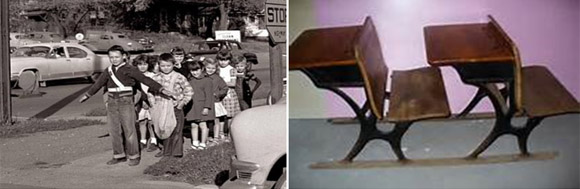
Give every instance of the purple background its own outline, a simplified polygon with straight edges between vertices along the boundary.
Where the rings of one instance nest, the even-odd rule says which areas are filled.
[[[359,1],[337,0],[317,0],[312,2],[315,26],[320,27],[326,27],[361,24],[367,15],[372,17],[378,31],[385,60],[390,70],[403,70],[427,66],[423,33],[423,26],[432,25],[483,22],[488,22],[486,15],[490,14],[496,19],[519,48],[523,65],[542,65],[547,66],[569,91],[578,99],[580,95],[579,73],[580,67],[580,1],[576,0],[489,0],[485,1],[477,0],[439,0],[435,1],[419,0],[375,0]],[[442,69],[449,100],[453,112],[458,112],[466,105],[476,91],[474,87],[464,85],[460,80],[456,72],[451,68],[447,67]],[[353,115],[352,111],[335,95],[331,93],[324,93],[327,103],[325,103],[328,116],[338,116]],[[489,112],[493,111],[491,104],[485,99],[475,108],[474,112]],[[364,94],[361,89],[345,90],[359,102],[364,102]]]

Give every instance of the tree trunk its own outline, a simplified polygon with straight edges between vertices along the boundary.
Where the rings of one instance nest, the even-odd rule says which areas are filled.
[[[205,36],[203,37],[207,38],[212,37],[213,39],[213,28],[215,17],[213,16],[208,16],[210,17],[205,20],[207,22],[205,23],[206,27]]]
[[[166,33],[168,30],[167,15],[166,8],[161,7],[161,8],[159,12],[159,17],[160,33]]]
[[[228,14],[225,5],[222,0],[222,2],[219,6],[220,16],[220,20],[218,30],[227,30],[228,26],[227,27],[228,19]]]
[[[48,19],[47,22],[48,23],[50,24],[51,22],[59,26],[57,27],[61,30],[60,33],[63,37],[66,37],[67,35],[67,28],[65,26],[57,16],[53,13],[47,13],[49,14],[51,19]]]
[[[198,15],[199,9],[198,5],[197,7],[196,5],[194,8],[195,11],[193,12],[191,16],[191,20],[190,20],[192,24],[191,25],[192,35],[195,36],[199,36],[199,28],[200,26],[198,25],[199,13]]]

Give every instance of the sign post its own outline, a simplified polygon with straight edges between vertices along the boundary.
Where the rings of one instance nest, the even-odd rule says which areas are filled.
[[[287,16],[286,0],[266,0],[266,24],[269,35],[270,49],[269,47],[270,70],[270,76],[271,90],[270,94],[272,99],[272,103],[278,102],[282,96],[284,84],[283,83],[284,64],[285,60],[283,54],[285,53],[286,33]]]
[[[0,0],[0,124],[12,124],[11,106],[11,102],[10,79],[11,75],[10,70],[10,64],[9,35],[9,0]]]

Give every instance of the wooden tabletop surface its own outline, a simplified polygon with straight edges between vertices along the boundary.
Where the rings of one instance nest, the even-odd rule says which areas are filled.
[[[437,26],[428,26],[424,28],[425,43],[428,63],[433,66],[442,66],[458,64],[478,63],[487,62],[514,62],[514,56],[508,43],[502,40],[499,31],[495,31],[491,24],[487,23],[478,23],[474,24],[443,25]]]
[[[358,35],[359,30],[362,26],[358,26],[352,26],[328,28],[316,29],[307,30],[300,34],[298,38],[290,45],[290,58],[289,69],[295,69],[321,67],[348,65],[357,65],[353,46]]]

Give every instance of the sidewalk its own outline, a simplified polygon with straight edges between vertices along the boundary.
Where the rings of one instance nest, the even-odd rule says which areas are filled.
[[[107,133],[108,129],[105,125],[96,125],[61,131],[53,131],[37,133],[22,138],[0,139],[0,150],[2,154],[0,158],[0,188],[32,188],[37,187],[60,188],[194,188],[194,186],[187,183],[150,180],[151,176],[142,173],[149,166],[157,162],[159,158],[153,157],[156,152],[142,152],[141,163],[137,166],[131,167],[124,163],[109,165],[104,164],[112,157],[110,137],[101,138],[97,137]]]

